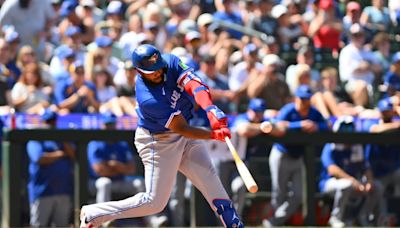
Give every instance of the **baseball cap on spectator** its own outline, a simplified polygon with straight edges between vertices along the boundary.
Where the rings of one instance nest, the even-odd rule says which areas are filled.
[[[243,49],[243,54],[245,55],[249,55],[253,53],[257,52],[257,47],[254,43],[250,43],[246,45],[245,45]]]
[[[319,8],[323,10],[327,10],[334,7],[334,3],[333,0],[320,0],[319,3]]]
[[[116,115],[110,112],[106,112],[101,115],[101,119],[102,123],[106,125],[107,124],[115,124],[117,122],[117,118]]]
[[[186,34],[191,31],[197,31],[197,24],[194,20],[188,19],[184,19],[186,20],[181,21],[178,27],[178,32],[181,34]]]
[[[95,4],[94,0],[81,0],[80,3],[81,5],[85,7],[85,6],[88,7],[94,7],[95,5]]]
[[[390,99],[391,98],[385,98],[381,100],[380,100],[377,105],[378,110],[381,112],[388,111],[392,111],[393,109],[393,104]]]
[[[187,57],[189,54],[187,50],[183,47],[176,47],[171,50],[171,54],[178,56],[179,58],[183,57]]]
[[[396,63],[400,62],[400,52],[397,52],[393,55],[392,60],[392,64],[396,64]]]
[[[255,112],[264,112],[266,109],[266,105],[264,99],[258,98],[254,98],[250,100],[248,108],[254,111]]]
[[[200,39],[201,38],[201,34],[199,32],[195,31],[192,31],[188,32],[185,36],[185,40],[186,42],[190,42],[196,39]]]
[[[81,29],[79,27],[75,26],[70,26],[66,29],[65,34],[66,36],[70,37],[81,33]]]
[[[233,52],[229,58],[229,62],[234,65],[235,65],[243,60],[243,55],[241,51],[236,51],[234,52]]]
[[[356,24],[351,25],[349,31],[351,35],[357,35],[362,34],[364,33],[364,29],[363,28],[359,23],[354,23]]]
[[[95,44],[96,42],[97,47],[101,47],[102,48],[111,46],[113,42],[111,38],[107,36],[100,36],[95,39]]]
[[[118,1],[111,1],[108,5],[106,9],[107,14],[121,14],[122,12],[122,2]]]
[[[335,122],[332,128],[333,131],[336,132],[354,132],[355,128],[354,119],[352,116],[340,116]]]
[[[276,65],[280,66],[282,63],[281,59],[275,54],[267,54],[267,56],[266,54],[262,60],[263,65],[267,66],[268,65]]]
[[[84,68],[84,65],[82,61],[78,60],[77,60],[73,62],[69,68],[69,71],[72,72],[77,72],[77,69],[80,68]]]
[[[200,15],[197,20],[197,24],[199,27],[202,26],[210,25],[213,21],[213,16],[211,14],[207,13],[204,13]]]
[[[286,6],[281,4],[277,4],[279,5],[276,5],[272,8],[271,13],[272,17],[276,19],[279,19],[280,17],[288,12],[288,10]]]
[[[149,36],[145,33],[140,33],[136,35],[136,40],[139,45],[142,44],[149,43],[146,41],[150,41]]]
[[[62,17],[66,17],[70,15],[71,13],[75,12],[75,9],[77,5],[75,2],[69,1],[64,1],[61,6],[60,11],[60,16]]]
[[[19,34],[14,30],[11,31],[10,29],[10,31],[6,31],[4,37],[7,43],[11,43],[15,41],[19,40]]]
[[[313,93],[313,92],[310,86],[306,85],[300,85],[295,92],[295,96],[302,99],[310,99],[312,97]]]
[[[75,57],[75,55],[74,50],[69,47],[64,45],[57,49],[56,54],[59,58],[63,60],[64,59],[68,58]]]
[[[355,11],[360,11],[361,9],[361,7],[359,3],[355,1],[352,1],[348,3],[346,7],[346,8],[348,12]]]
[[[45,109],[45,111],[43,113],[40,117],[41,120],[44,121],[48,121],[55,120],[57,117],[57,113],[54,111],[50,109]]]

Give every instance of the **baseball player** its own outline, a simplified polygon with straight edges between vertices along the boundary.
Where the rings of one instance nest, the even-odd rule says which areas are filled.
[[[173,186],[174,180],[178,171],[184,174],[202,193],[212,208],[219,216],[225,227],[244,227],[218,177],[204,146],[199,139],[212,139],[224,141],[225,137],[230,137],[230,132],[227,126],[227,117],[220,109],[213,104],[207,86],[194,74],[192,69],[187,66],[177,57],[171,54],[161,54],[159,50],[151,45],[145,44],[137,47],[132,53],[132,62],[139,74],[136,83],[137,100],[138,104],[137,111],[139,119],[135,137],[135,145],[144,165],[145,173],[146,192],[139,193],[132,197],[119,201],[113,201],[83,206],[81,210],[81,227],[97,227],[105,222],[117,219],[132,217],[141,217],[160,212],[166,205]],[[194,102],[206,111],[212,130],[189,126],[188,122],[191,118]]]

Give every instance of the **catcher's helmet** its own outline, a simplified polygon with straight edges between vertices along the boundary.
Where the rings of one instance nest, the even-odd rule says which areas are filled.
[[[152,45],[148,44],[144,44],[139,46],[133,51],[132,56],[132,63],[134,67],[135,68],[144,73],[149,74],[154,72],[165,67],[167,64],[163,58],[160,52],[157,48]]]

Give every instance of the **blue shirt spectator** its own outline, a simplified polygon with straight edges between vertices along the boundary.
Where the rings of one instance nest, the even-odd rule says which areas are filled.
[[[299,131],[308,132],[312,128],[317,131],[321,131],[328,130],[328,125],[319,111],[310,105],[310,99],[312,95],[312,92],[310,87],[306,85],[301,85],[296,91],[296,100],[294,103],[290,103],[286,105],[280,110],[278,115],[276,119],[277,122],[283,121],[287,123],[287,131]],[[288,145],[280,143],[275,143],[274,146],[280,151],[284,153],[288,153],[294,157],[299,157],[303,155],[304,151],[304,146],[300,145]],[[304,125],[316,125],[314,126],[306,126]]]

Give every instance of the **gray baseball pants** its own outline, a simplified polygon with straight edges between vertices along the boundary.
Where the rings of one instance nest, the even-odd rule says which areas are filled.
[[[270,219],[270,223],[275,226],[283,225],[288,219],[291,216],[296,212],[302,201],[302,184],[303,162],[303,158],[294,158],[280,151],[275,147],[273,147],[269,157],[269,163],[271,175],[272,189],[272,204],[275,210],[273,217]]]
[[[146,192],[142,192],[124,200],[107,202],[83,206],[81,213],[85,214],[87,221],[97,226],[107,221],[124,218],[135,217],[141,217],[157,213],[163,210],[167,203],[178,171],[184,174],[204,196],[215,212],[216,210],[212,203],[213,199],[227,199],[229,198],[221,183],[204,146],[200,140],[195,140],[184,137],[178,134],[169,132],[164,134],[151,134],[146,129],[137,128],[135,138],[135,145],[142,160],[145,171],[145,176]]]

